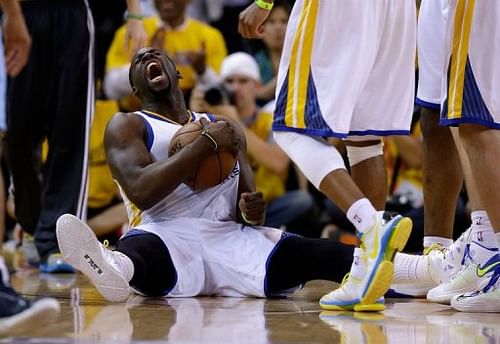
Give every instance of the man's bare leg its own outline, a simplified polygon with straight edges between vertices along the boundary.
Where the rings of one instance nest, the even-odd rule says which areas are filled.
[[[426,237],[438,237],[450,239],[452,238],[456,204],[463,182],[463,175],[459,156],[451,133],[448,127],[439,126],[439,110],[435,110],[422,108],[421,121],[421,127],[423,138],[423,172],[424,182],[423,186],[425,214],[424,221],[424,242]]]

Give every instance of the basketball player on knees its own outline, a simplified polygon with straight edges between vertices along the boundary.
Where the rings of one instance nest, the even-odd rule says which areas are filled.
[[[365,249],[360,264],[354,264],[346,283],[320,300],[321,306],[328,309],[348,304],[362,304],[366,306],[374,302],[386,292],[392,282],[394,251],[403,249],[411,230],[411,220],[384,212],[387,190],[387,179],[380,136],[408,134],[413,109],[416,30],[415,1],[393,1],[389,0],[356,2],[339,0],[319,1],[296,0],[287,29],[278,75],[273,128],[275,140],[300,169],[313,185],[344,211],[357,230]],[[256,0],[240,14],[239,31],[246,38],[262,38],[261,27],[272,8],[273,0]],[[345,139],[352,178],[348,173],[339,152],[325,141],[324,137],[339,137]]]
[[[179,297],[202,295],[241,296],[265,297],[284,294],[314,279],[325,279],[339,282],[352,264],[354,247],[322,239],[309,239],[286,234],[277,229],[260,226],[266,209],[261,194],[255,192],[251,170],[245,158],[246,143],[240,129],[232,123],[208,114],[193,113],[187,110],[177,80],[179,76],[173,61],[163,52],[152,48],[143,48],[135,55],[130,68],[130,80],[136,95],[142,100],[143,110],[132,113],[118,113],[109,122],[105,136],[105,144],[108,161],[114,177],[120,186],[129,214],[131,229],[119,241],[114,252],[102,246],[88,227],[72,215],[64,215],[58,220],[57,235],[62,254],[70,264],[86,275],[108,301],[123,301],[129,296],[129,287],[143,295]],[[232,173],[222,183],[207,189],[194,191],[183,182],[193,175],[199,162],[214,152],[228,151],[237,154],[238,158]],[[198,119],[204,127],[205,134],[199,136],[172,156],[167,155],[171,140],[182,125]],[[356,305],[356,310],[383,310],[384,304],[377,303],[366,309],[361,305]],[[354,256],[360,259],[360,250],[356,249]],[[353,305],[347,304],[344,309],[353,309]]]

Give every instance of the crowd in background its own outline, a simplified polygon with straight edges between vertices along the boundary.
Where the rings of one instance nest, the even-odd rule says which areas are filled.
[[[311,186],[272,138],[272,124],[276,78],[288,19],[293,1],[275,1],[274,7],[264,27],[264,37],[262,41],[243,40],[237,31],[238,14],[252,1],[246,0],[152,0],[141,2],[142,24],[147,37],[146,45],[163,49],[173,58],[182,77],[180,84],[187,104],[193,111],[218,113],[230,116],[242,125],[248,145],[248,156],[255,174],[257,190],[262,192],[268,204],[266,225],[311,237],[323,237],[355,245],[356,240],[352,226],[339,209]],[[95,99],[91,100],[94,112],[88,145],[82,164],[89,163],[88,198],[85,211],[88,223],[101,240],[116,241],[128,228],[127,214],[116,185],[106,164],[103,137],[107,122],[118,111],[130,112],[141,108],[138,99],[133,95],[129,80],[131,49],[127,44],[126,15],[126,2],[121,0],[105,1],[90,0],[95,30]],[[392,137],[385,140],[385,155],[389,179],[389,196],[387,208],[411,217],[414,222],[414,229],[406,250],[419,252],[423,236],[422,145],[418,107],[415,107],[411,136]],[[56,158],[64,165],[65,161],[52,154],[50,144],[57,145],[57,140],[52,140],[53,130],[65,130],[55,125],[33,141],[34,146],[23,146],[29,153],[10,152],[7,156],[11,160],[9,164],[2,163],[7,193],[6,239],[10,239],[10,248],[21,245],[30,265],[38,265],[40,258],[33,244],[34,228],[38,225],[23,222],[22,217],[32,189],[23,191],[13,187],[10,168],[16,160],[12,157],[35,153],[43,168],[30,178],[46,179]],[[455,229],[458,235],[468,226],[467,197],[464,191],[457,204]],[[48,198],[40,200],[41,213],[55,211],[52,201]],[[342,140],[331,140],[331,144],[341,148]],[[15,168],[23,168],[20,164],[14,164]]]

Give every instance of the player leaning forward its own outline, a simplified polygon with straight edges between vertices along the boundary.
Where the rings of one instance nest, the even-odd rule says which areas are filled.
[[[105,136],[107,156],[113,174],[120,186],[128,208],[132,229],[118,242],[116,251],[109,251],[102,246],[88,227],[70,215],[64,215],[58,220],[57,234],[62,253],[67,261],[88,276],[105,298],[111,301],[125,300],[129,293],[129,286],[136,291],[149,296],[192,296],[201,295],[254,296],[261,297],[279,295],[290,292],[312,279],[341,280],[354,261],[362,266],[361,250],[326,240],[300,238],[271,228],[246,225],[245,221],[261,223],[265,212],[265,205],[260,194],[255,192],[251,171],[245,159],[245,141],[238,128],[227,121],[218,121],[212,116],[190,112],[185,107],[177,82],[178,75],[174,64],[163,52],[150,48],[144,48],[135,55],[130,70],[130,80],[135,93],[143,102],[143,111],[115,115],[108,126]],[[236,152],[239,161],[228,179],[216,186],[202,191],[193,191],[182,182],[194,172],[199,161],[215,149]],[[170,140],[182,125],[197,119],[202,119],[207,134],[200,136],[173,156],[167,156]],[[360,310],[380,310],[384,307],[378,299],[386,291],[381,289],[365,307],[356,301],[356,308]],[[345,308],[353,308],[355,304],[348,304]],[[370,249],[376,245],[388,247],[377,242]],[[379,241],[390,239],[381,237]]]
[[[356,301],[357,294],[363,304],[373,302],[376,295],[381,295],[391,282],[393,271],[393,251],[403,247],[411,229],[411,220],[398,216],[391,218],[384,211],[387,189],[387,179],[380,136],[408,134],[413,110],[416,33],[415,1],[371,0],[348,1],[340,0],[297,0],[290,16],[278,73],[273,129],[275,140],[315,186],[342,209],[356,228],[365,247],[363,256],[366,269],[361,269],[354,264],[345,285],[320,299],[323,308],[337,308]],[[240,14],[239,31],[247,38],[261,37],[261,25],[267,17],[274,0],[257,0]],[[343,138],[346,145],[352,178],[347,172],[340,154],[324,140],[325,136]]]

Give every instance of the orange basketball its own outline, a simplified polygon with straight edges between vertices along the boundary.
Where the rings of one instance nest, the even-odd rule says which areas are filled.
[[[228,177],[234,168],[236,161],[235,156],[229,152],[219,152],[215,151],[208,154],[205,158],[201,160],[193,176],[190,176],[183,182],[193,190],[203,190],[218,185]],[[182,148],[195,140],[202,133],[203,128],[199,121],[194,121],[185,125],[178,130],[172,138],[169,147],[169,157],[184,149]]]

